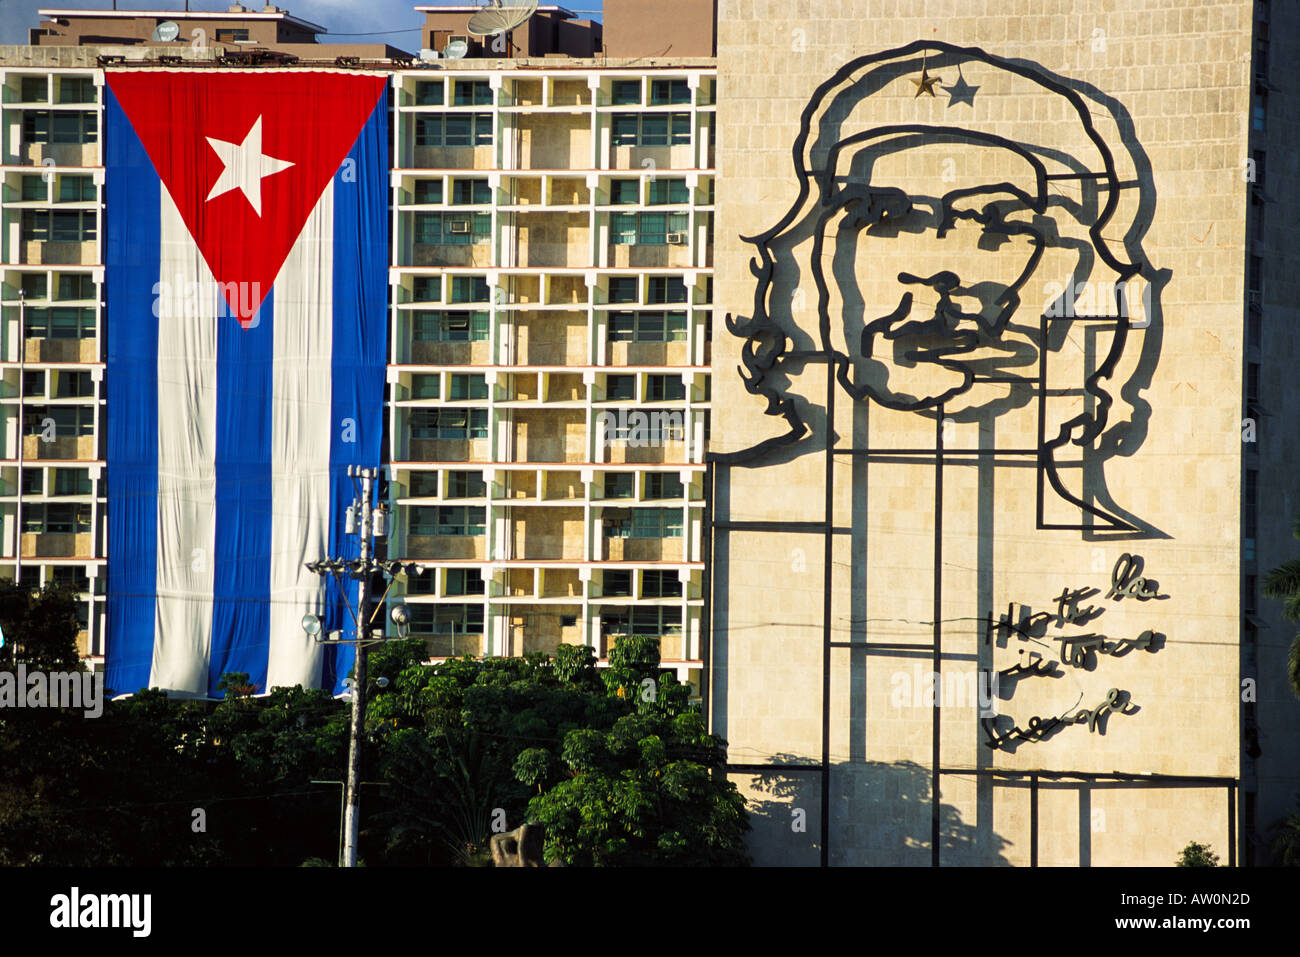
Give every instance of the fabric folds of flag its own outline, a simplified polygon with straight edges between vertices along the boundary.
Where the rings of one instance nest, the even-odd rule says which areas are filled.
[[[107,686],[119,694],[152,687],[216,698],[223,674],[244,672],[259,690],[298,684],[340,691],[353,657],[349,648],[322,649],[299,626],[307,612],[321,615],[327,630],[346,628],[343,595],[303,567],[308,560],[355,555],[356,541],[343,533],[343,509],[353,496],[347,466],[379,463],[386,350],[388,123],[383,76],[321,71],[184,71],[124,70],[107,72],[105,136],[106,187],[108,579]]]

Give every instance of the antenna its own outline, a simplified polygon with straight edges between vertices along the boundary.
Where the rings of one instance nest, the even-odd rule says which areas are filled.
[[[152,34],[151,39],[156,42],[170,42],[176,40],[180,32],[179,25],[172,21],[165,21],[158,24]]]
[[[516,0],[508,4],[503,4],[501,0],[487,0],[487,4],[470,18],[466,31],[472,36],[482,38],[510,31],[527,21],[537,10],[539,0]]]

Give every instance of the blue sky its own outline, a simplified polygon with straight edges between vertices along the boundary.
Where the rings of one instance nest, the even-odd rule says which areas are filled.
[[[415,53],[419,44],[419,27],[424,17],[414,12],[418,0],[276,0],[276,5],[304,19],[326,27],[332,35],[321,39],[345,42],[386,42]],[[0,44],[25,43],[28,30],[38,23],[37,9],[107,9],[112,7],[112,0],[0,0]],[[118,9],[184,9],[184,0],[119,0]],[[221,0],[191,0],[191,10],[226,10],[230,4]],[[594,10],[601,6],[600,0],[581,0],[564,5],[573,10]],[[245,5],[259,11],[264,4],[264,0],[245,0]],[[420,5],[438,5],[439,0],[424,0]],[[347,36],[366,33],[372,36]]]

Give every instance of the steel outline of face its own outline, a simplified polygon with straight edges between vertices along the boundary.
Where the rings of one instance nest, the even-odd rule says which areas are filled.
[[[884,407],[901,411],[922,411],[940,406],[973,387],[975,372],[968,363],[947,358],[973,352],[982,346],[978,332],[955,328],[962,319],[975,322],[999,340],[1020,303],[1019,292],[1040,263],[1047,241],[1042,231],[1027,223],[1007,221],[997,201],[978,209],[958,209],[957,201],[978,196],[1009,196],[1039,216],[1047,213],[1047,171],[1041,160],[1023,147],[983,132],[918,124],[877,127],[839,141],[828,152],[825,168],[817,179],[823,211],[816,222],[811,263],[819,298],[820,335],[823,349],[837,358],[836,378],[841,387],[857,401],[872,399]],[[991,234],[1029,236],[1033,250],[1018,277],[1004,288],[997,317],[991,324],[954,306],[949,295],[959,288],[959,277],[946,269],[927,278],[901,273],[900,282],[932,286],[940,295],[940,305],[931,319],[909,321],[897,329],[893,326],[911,314],[912,293],[905,293],[897,310],[869,322],[862,331],[858,354],[873,357],[872,341],[877,335],[891,341],[906,336],[937,334],[948,339],[949,344],[940,348],[903,350],[902,359],[913,364],[933,364],[961,376],[962,382],[934,396],[917,399],[903,399],[866,383],[856,386],[849,379],[851,358],[833,349],[830,326],[830,291],[822,264],[828,223],[841,212],[866,207],[857,218],[861,231],[905,216],[913,207],[911,197],[899,188],[851,182],[837,189],[834,182],[840,154],[852,146],[904,135],[932,136],[923,146],[954,140],[1010,150],[1027,162],[1035,178],[1035,196],[1008,181],[951,190],[939,197],[942,213],[936,229],[939,240],[961,220],[972,220]],[[951,327],[942,320],[944,316],[952,320]]]

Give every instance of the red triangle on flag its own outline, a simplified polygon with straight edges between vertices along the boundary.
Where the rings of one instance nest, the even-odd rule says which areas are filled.
[[[134,129],[217,282],[226,289],[232,310],[246,324],[264,299],[331,178],[335,175],[382,96],[386,81],[382,76],[314,71],[243,71],[233,72],[136,70],[107,72],[107,83]],[[106,215],[130,215],[130,211],[109,210]]]

